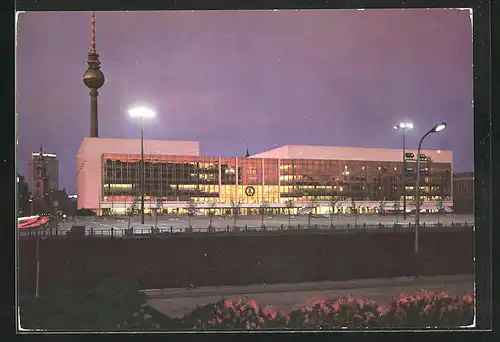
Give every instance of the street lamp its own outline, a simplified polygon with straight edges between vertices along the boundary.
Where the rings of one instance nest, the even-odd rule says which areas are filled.
[[[441,123],[437,124],[433,127],[420,139],[418,147],[417,158],[417,169],[416,184],[415,199],[416,203],[415,224],[415,253],[418,253],[419,249],[418,238],[419,223],[420,209],[420,189],[419,191],[420,185],[420,156],[421,146],[423,141],[429,134],[439,132],[446,128],[446,122]]]
[[[405,134],[407,129],[411,129],[415,126],[411,123],[405,123],[401,122],[400,124],[394,125],[393,126],[394,129],[398,129],[402,131],[403,153],[403,160],[402,181],[403,205],[403,219],[406,220],[406,211],[407,213],[406,206],[406,155],[405,138]]]
[[[137,107],[129,110],[129,115],[132,117],[139,117],[141,120],[141,155],[140,178],[141,202],[141,224],[144,224],[144,165],[144,149],[143,147],[144,119],[152,118],[155,116],[155,112],[147,108],[143,107]]]

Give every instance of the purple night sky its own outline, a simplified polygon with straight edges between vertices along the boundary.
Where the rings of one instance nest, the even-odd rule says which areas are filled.
[[[101,137],[139,138],[139,123],[127,117],[127,108],[142,103],[157,110],[157,119],[145,125],[145,139],[200,140],[202,155],[243,156],[248,145],[251,154],[285,144],[324,145],[401,148],[401,134],[390,126],[402,120],[412,120],[416,126],[407,136],[407,146],[415,149],[420,137],[437,122],[446,121],[449,128],[426,139],[424,148],[454,151],[454,171],[473,171],[472,24],[468,10],[300,10],[291,11],[96,12],[96,44],[106,82],[99,92],[99,133]],[[60,163],[59,184],[70,192],[75,192],[76,174],[76,155],[83,137],[88,136],[90,121],[90,98],[82,81],[90,43],[90,12],[32,12],[19,15],[17,38],[17,91],[20,174],[27,175],[29,153],[43,145],[45,151],[57,153]]]

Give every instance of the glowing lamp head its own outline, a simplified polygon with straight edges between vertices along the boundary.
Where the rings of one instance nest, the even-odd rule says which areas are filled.
[[[137,107],[129,110],[129,114],[131,117],[148,118],[152,118],[155,116],[155,112],[145,107]]]
[[[433,129],[433,132],[437,132],[441,131],[446,128],[446,124],[447,123],[443,122],[442,123],[435,125]]]

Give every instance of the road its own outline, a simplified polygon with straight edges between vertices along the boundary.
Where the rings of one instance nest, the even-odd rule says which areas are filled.
[[[245,287],[228,287],[210,288],[147,290],[149,298],[148,305],[158,311],[171,317],[181,317],[195,309],[197,305],[201,306],[218,301],[222,298],[235,298],[239,296],[247,296],[255,300],[261,305],[269,305],[286,311],[297,307],[311,298],[330,298],[336,296],[345,296],[349,295],[371,299],[382,305],[386,305],[392,297],[405,293],[424,291],[438,292],[446,291],[453,295],[473,294],[473,275],[460,275],[456,276],[441,276],[416,279],[412,278],[382,279],[375,279],[340,282],[325,282],[294,284],[256,285]]]
[[[184,228],[188,226],[190,219],[186,216],[173,217],[163,216],[158,216],[158,227],[163,228]],[[396,223],[396,216],[365,216],[361,215],[356,218],[356,223],[361,226],[364,222],[368,225],[375,225],[381,223],[387,225],[391,225]],[[474,223],[474,215],[440,215],[439,222],[444,224],[459,223]],[[95,228],[104,227],[126,228],[128,225],[128,219],[106,218],[94,222]],[[261,217],[257,216],[242,216],[237,218],[237,222],[238,226],[261,227]],[[273,218],[265,217],[264,224],[269,227],[273,227],[288,226],[288,216],[278,216]],[[219,228],[225,228],[228,224],[231,228],[234,224],[234,217],[214,217],[212,220],[212,226]],[[211,220],[207,217],[202,217],[196,216],[191,219],[191,226],[195,228],[205,228],[209,226]],[[333,219],[333,225],[354,225],[355,221],[354,217],[350,215],[341,215]],[[294,227],[298,225],[305,226],[309,223],[307,215],[304,215],[291,219],[291,223]],[[321,226],[330,226],[330,218],[311,218],[311,224]],[[435,215],[422,215],[420,219],[421,223],[433,224],[438,222],[438,217]],[[146,216],[145,221],[144,228],[149,228],[155,225],[155,217],[150,216]],[[414,223],[414,216],[408,216],[405,221],[399,216],[398,223],[403,224]],[[142,226],[138,217],[133,217],[130,225],[138,228]]]
[[[69,231],[73,225],[85,225],[89,232],[91,227],[96,235],[111,235],[110,229],[114,227],[114,235],[119,236],[124,234],[124,230],[128,227],[128,218],[104,217],[88,220],[79,220],[63,222],[59,232],[64,233]],[[333,219],[333,226],[347,226],[354,227],[355,221],[358,226],[365,224],[371,226],[381,224],[391,226],[396,222],[396,216],[359,215],[356,219],[351,215],[341,215]],[[449,225],[452,223],[466,223],[470,224],[474,222],[474,215],[460,215],[449,214],[441,215],[438,220],[437,215],[422,215],[419,221],[423,224],[435,224],[439,222],[445,225]],[[189,218],[185,216],[174,217],[170,216],[158,216],[158,227],[163,231],[170,230],[171,226],[174,232],[182,231],[189,225]],[[261,216],[242,216],[237,218],[237,225],[242,228],[246,226],[249,228],[261,228]],[[140,224],[140,220],[138,216],[131,218],[131,226],[137,231],[149,229],[156,224],[155,216],[145,216],[145,225]],[[287,229],[289,222],[288,216],[284,215],[275,217],[265,217],[264,224],[268,227],[273,227],[278,228],[282,225]],[[234,217],[222,217],[218,216],[212,218],[212,226],[217,229],[221,229],[234,226]],[[199,229],[206,230],[210,223],[210,218],[203,216],[196,216],[191,218],[191,225],[195,230]],[[297,226],[305,227],[309,224],[307,215],[291,218],[291,226],[297,228]],[[311,218],[311,225],[317,225],[321,228],[328,228],[330,225],[330,218],[323,218]],[[397,219],[398,223],[406,227],[409,223],[414,224],[414,216],[409,216],[404,221],[401,216]]]

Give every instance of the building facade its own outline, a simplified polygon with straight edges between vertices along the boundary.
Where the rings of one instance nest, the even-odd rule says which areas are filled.
[[[220,214],[229,213],[237,204],[242,214],[256,214],[264,203],[277,213],[289,210],[299,214],[312,208],[319,214],[325,214],[331,209],[332,201],[336,202],[334,211],[347,212],[355,205],[362,214],[376,211],[382,203],[389,211],[395,203],[401,204],[404,195],[407,200],[407,211],[416,206],[414,196],[416,172],[415,151],[408,151],[407,170],[403,173],[402,150],[310,146],[286,146],[249,157],[217,157],[199,156],[199,149],[186,148],[191,154],[174,154],[158,151],[154,154],[146,145],[144,160],[145,174],[144,190],[145,196],[145,211],[150,212],[157,208],[169,213],[179,213],[186,210],[189,201],[196,201],[198,211],[202,214],[209,210],[214,210]],[[98,159],[94,163],[95,172],[88,172],[85,178],[79,177],[78,207],[97,210],[102,214],[112,213],[122,214],[140,201],[140,153],[133,151],[113,151],[101,146]],[[422,151],[421,174],[421,198],[424,210],[435,211],[437,202],[442,200],[445,206],[452,207],[452,153],[448,151]],[[87,154],[81,150],[80,159]],[[183,150],[179,145],[175,152]],[[139,141],[134,143],[140,147]]]
[[[455,173],[453,177],[453,191],[454,195],[453,200],[454,211],[458,213],[468,214],[472,214],[474,210],[474,172],[464,172],[462,173]]]
[[[29,159],[29,171],[28,187],[33,197],[38,197],[42,196],[47,192],[51,190],[58,190],[58,181],[59,165],[56,153],[46,153],[41,151],[39,152],[32,152]]]

